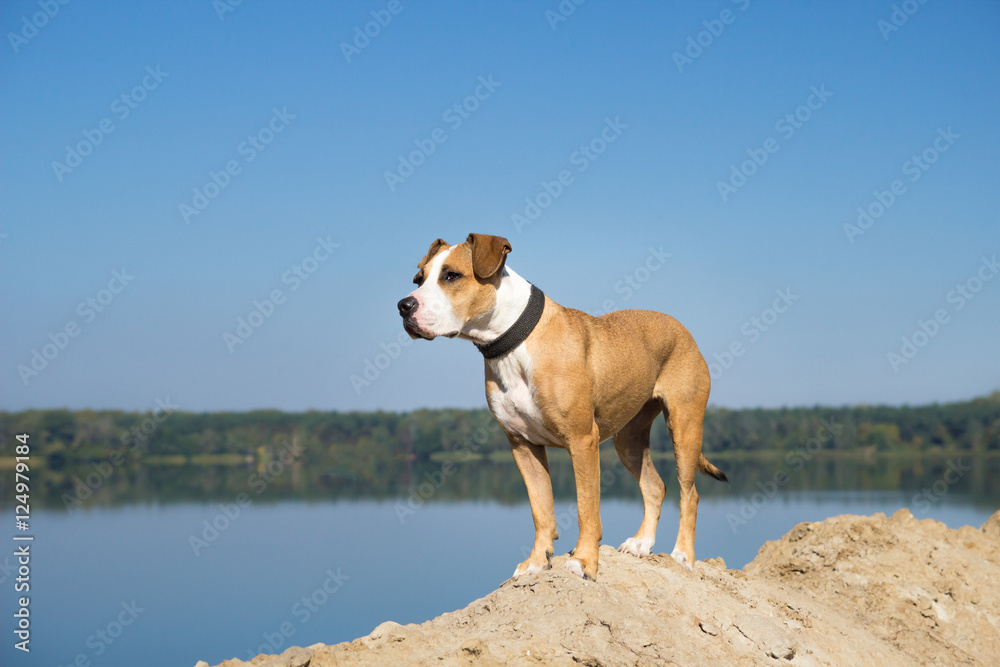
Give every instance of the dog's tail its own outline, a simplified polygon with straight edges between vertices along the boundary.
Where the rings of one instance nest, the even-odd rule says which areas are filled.
[[[718,468],[707,460],[704,454],[700,454],[698,465],[699,471],[721,481],[728,483],[729,481],[726,475]]]

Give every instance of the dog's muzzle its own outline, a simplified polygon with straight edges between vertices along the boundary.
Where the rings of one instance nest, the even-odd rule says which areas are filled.
[[[416,298],[412,296],[408,296],[397,302],[397,307],[400,315],[403,319],[404,330],[413,338],[428,338],[428,336],[416,325],[415,314],[419,304]]]
[[[418,302],[416,298],[412,296],[408,296],[397,302],[397,307],[401,316],[405,318],[408,318],[413,316],[418,306]]]

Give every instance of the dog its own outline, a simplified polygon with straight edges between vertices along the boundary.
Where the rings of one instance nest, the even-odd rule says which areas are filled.
[[[680,490],[679,532],[671,557],[693,570],[698,494],[695,488],[696,470],[726,482],[727,477],[702,454],[703,420],[711,386],[709,368],[689,331],[669,315],[645,310],[621,310],[597,317],[557,304],[506,265],[506,256],[512,249],[507,238],[471,233],[463,244],[451,245],[438,238],[417,265],[416,289],[396,304],[410,338],[458,337],[472,341],[484,356],[486,395],[490,410],[502,426],[527,489],[536,532],[530,557],[516,566],[514,577],[550,569],[554,541],[558,536],[546,446],[567,449],[575,472],[580,536],[564,567],[587,580],[596,580],[601,537],[599,443],[612,437],[619,459],[640,484],[645,515],[637,533],[618,548],[639,558],[651,554],[666,489],[650,457],[649,433],[654,420],[662,411],[672,437]]]

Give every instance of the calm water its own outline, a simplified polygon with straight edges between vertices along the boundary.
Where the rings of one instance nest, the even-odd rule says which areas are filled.
[[[247,484],[247,469],[168,468],[137,471],[112,480],[75,512],[63,510],[58,483],[47,484],[48,496],[32,500],[49,506],[32,514],[32,654],[13,650],[13,541],[0,550],[2,665],[192,665],[201,658],[211,663],[318,642],[333,643],[365,634],[382,621],[419,622],[463,606],[495,589],[511,572],[533,540],[532,523],[521,480],[512,464],[465,464],[450,476],[436,476],[440,463],[408,471],[409,482],[439,481],[429,500],[412,512],[399,512],[407,500],[348,476],[315,485],[303,473],[289,491],[257,494]],[[919,518],[935,518],[953,527],[980,524],[1000,505],[1000,459],[961,458],[958,464],[969,467],[954,484],[946,484],[947,461],[816,462],[799,473],[783,468],[781,460],[718,461],[734,481],[732,487],[699,477],[700,505],[696,551],[699,558],[722,556],[730,567],[743,567],[765,540],[778,538],[797,523],[845,513],[893,512],[906,505]],[[606,477],[602,515],[606,543],[616,546],[635,532],[643,514],[637,486],[629,475]],[[563,463],[553,465],[561,534],[556,553],[564,553],[574,546],[576,531],[571,470]],[[677,531],[676,482],[670,481],[655,550],[670,551]],[[767,484],[781,468],[790,473],[788,482],[773,489]],[[232,506],[244,491],[252,501],[236,515]],[[205,533],[205,521],[215,521],[222,531]],[[9,506],[2,511],[5,526],[14,524]],[[205,541],[192,547],[192,535]],[[757,501],[753,517],[747,506]],[[0,486],[4,499],[13,494]]]

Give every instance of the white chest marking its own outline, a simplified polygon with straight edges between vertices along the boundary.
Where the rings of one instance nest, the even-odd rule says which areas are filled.
[[[535,401],[531,381],[531,359],[523,343],[504,357],[487,361],[495,376],[497,387],[486,397],[492,413],[509,432],[517,434],[533,444],[562,446],[560,441],[545,427],[541,412]]]

